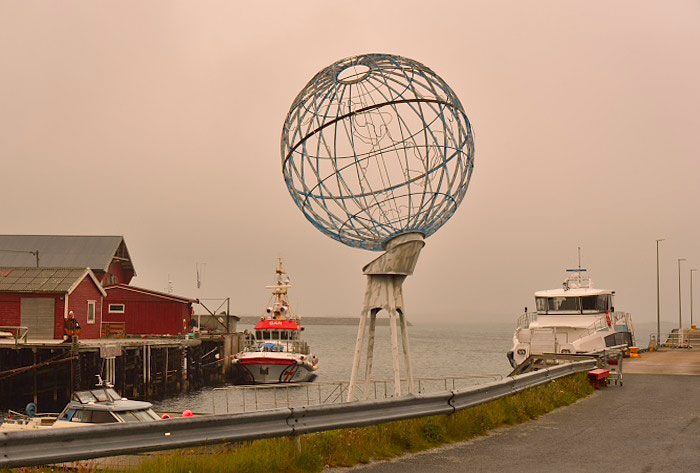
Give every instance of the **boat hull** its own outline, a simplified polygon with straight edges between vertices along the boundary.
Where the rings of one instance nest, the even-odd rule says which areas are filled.
[[[285,360],[254,359],[250,360],[242,360],[232,366],[236,372],[236,384],[273,384],[290,383],[309,382],[316,378],[315,367],[308,366],[307,364],[299,364]]]

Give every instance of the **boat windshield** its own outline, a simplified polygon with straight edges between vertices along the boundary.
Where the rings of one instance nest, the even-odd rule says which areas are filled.
[[[114,423],[118,421],[110,411],[102,410],[76,409],[68,409],[59,416],[58,420],[62,421],[86,423],[91,423],[95,424],[100,423]]]
[[[116,416],[124,422],[149,422],[159,420],[159,417],[150,409],[143,409],[141,410],[119,411],[115,412]]]
[[[603,313],[611,310],[611,294],[604,294],[600,295],[576,297],[536,297],[537,312],[541,314],[571,314],[594,313]]]

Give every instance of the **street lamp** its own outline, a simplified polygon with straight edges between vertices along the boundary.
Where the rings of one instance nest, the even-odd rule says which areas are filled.
[[[678,279],[679,287],[678,285],[679,293],[679,330],[678,334],[679,338],[679,345],[681,340],[682,330],[682,311],[681,288],[681,273],[680,269],[682,261],[686,261],[686,258],[678,258]]]
[[[657,346],[661,343],[660,330],[660,286],[659,263],[659,243],[665,239],[656,239],[656,266],[657,272],[656,270],[657,288],[657,342],[656,340]]]
[[[693,326],[693,273],[699,270],[697,269],[690,269],[690,323],[691,329]]]

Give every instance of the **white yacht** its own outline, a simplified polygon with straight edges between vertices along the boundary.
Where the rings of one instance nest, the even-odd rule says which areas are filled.
[[[607,347],[622,345],[634,346],[634,329],[630,313],[614,311],[613,299],[616,291],[594,288],[591,279],[585,275],[586,269],[579,269],[567,270],[567,277],[561,288],[535,292],[536,312],[526,312],[519,317],[516,330],[513,337],[513,348],[506,354],[510,363],[514,369],[531,355],[550,353],[572,354],[593,352],[603,350]]]
[[[306,382],[315,379],[319,364],[318,358],[310,352],[309,346],[302,338],[301,333],[304,329],[301,324],[301,317],[292,312],[288,299],[288,290],[291,284],[280,259],[276,270],[277,280],[275,285],[266,287],[272,290],[272,304],[266,309],[267,313],[256,326],[254,336],[247,339],[243,350],[235,355],[231,360],[235,375],[235,384],[268,384]]]

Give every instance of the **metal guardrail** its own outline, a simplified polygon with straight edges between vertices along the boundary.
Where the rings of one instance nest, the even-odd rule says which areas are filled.
[[[448,415],[463,409],[493,401],[572,374],[589,370],[596,366],[596,360],[591,359],[556,366],[465,389],[385,400],[286,408],[250,413],[172,419],[144,424],[134,423],[115,424],[26,432],[8,432],[0,434],[0,468],[35,466],[103,457],[191,447],[230,442],[250,441],[264,438],[283,437],[344,428],[362,427],[395,421],[438,415]]]

